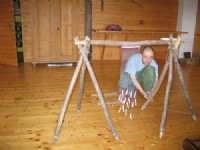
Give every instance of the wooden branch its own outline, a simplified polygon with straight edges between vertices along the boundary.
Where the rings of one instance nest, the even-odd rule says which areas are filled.
[[[164,104],[164,108],[162,116],[162,119],[160,127],[160,137],[161,139],[164,133],[164,129],[166,121],[168,107],[169,99],[170,91],[172,82],[173,68],[173,51],[171,47],[169,50],[169,70],[168,81],[166,89],[166,92]]]
[[[118,93],[117,92],[114,92],[110,93],[105,93],[104,92],[103,97],[110,97],[117,96]],[[99,95],[95,94],[91,94],[92,97],[97,97]]]
[[[79,40],[75,40],[75,45],[86,45],[86,41],[85,40],[79,41]],[[75,39],[79,38],[77,37],[75,37]]]
[[[80,113],[82,102],[83,93],[84,87],[85,74],[86,68],[85,63],[83,62],[80,76],[80,85],[79,94],[77,108],[77,112]]]
[[[160,40],[155,40],[139,41],[132,42],[124,41],[120,41],[104,40],[91,40],[91,44],[94,45],[102,45],[117,46],[135,46],[150,45],[167,45],[168,43],[168,42]]]
[[[121,104],[122,102],[117,101],[113,101],[111,102],[106,102],[106,105],[110,105]],[[101,106],[101,103],[98,103],[99,106]]]
[[[178,36],[175,43],[174,47],[177,52],[178,50],[179,46],[181,42],[181,38],[182,37]]]
[[[77,107],[77,112],[80,113],[82,102],[82,97],[84,88],[84,84],[85,76],[86,66],[84,62],[83,61],[82,66],[80,77],[80,87],[78,100]],[[78,47],[80,49],[82,49],[82,45],[79,44]],[[85,50],[90,48],[87,48],[87,44],[84,48],[84,51],[87,51]],[[79,39],[78,36],[75,40],[76,41],[80,40]]]
[[[167,60],[166,61],[163,69],[157,84],[155,88],[154,88],[152,93],[148,98],[146,102],[144,104],[141,109],[144,110],[151,101],[153,97],[154,97],[161,85],[164,78],[169,65],[170,58],[171,57],[167,56]],[[178,52],[177,48],[179,47],[181,40],[180,36],[179,35],[177,39],[172,38],[174,37],[169,38],[165,38],[168,40],[166,41],[172,41],[170,42],[176,41],[174,45],[176,46],[174,46],[176,50],[173,51],[176,52],[174,55],[177,56],[177,50]],[[170,48],[172,45],[172,43],[170,47],[168,47],[168,52],[167,50],[168,54],[170,52]]]
[[[142,110],[144,110],[151,101],[159,89],[162,83],[166,73],[169,66],[169,59],[168,57],[163,68],[162,72],[158,81],[158,82],[153,90],[153,91],[146,101],[143,105],[141,109]]]
[[[181,38],[179,35],[176,42],[174,45],[175,45],[174,48],[174,62],[177,72],[178,72],[182,87],[184,94],[186,97],[186,101],[189,107],[192,114],[193,119],[196,120],[196,114],[193,108],[188,92],[186,88],[183,76],[178,60],[176,56],[177,56],[178,49],[181,42]]]
[[[100,89],[99,85],[95,76],[92,68],[90,64],[86,54],[85,55],[85,50],[84,52],[81,48],[80,51],[80,52],[82,56],[87,67],[89,73],[94,85],[98,95],[100,99],[101,104],[103,108],[104,112],[105,115],[109,125],[116,140],[119,140],[119,138],[115,128],[113,124],[108,110],[104,99],[103,96],[103,95]]]
[[[196,120],[196,114],[193,108],[189,95],[185,84],[182,72],[177,58],[174,54],[174,64],[179,75],[180,80],[182,87],[182,89],[186,98],[186,101],[189,107],[191,113],[194,120]]]
[[[160,40],[155,40],[139,41],[132,42],[124,41],[120,41],[104,40],[91,40],[90,43],[92,45],[102,45],[117,46],[135,46],[150,45],[168,45],[168,41]],[[86,41],[84,40],[80,41],[75,41],[75,42],[76,45],[80,44],[85,45],[86,43]]]
[[[75,70],[74,74],[70,83],[69,88],[64,101],[60,115],[58,121],[55,131],[53,141],[54,144],[55,142],[58,138],[60,131],[60,129],[62,125],[65,114],[69,101],[71,94],[77,79],[83,60],[81,55],[78,62],[78,63]]]

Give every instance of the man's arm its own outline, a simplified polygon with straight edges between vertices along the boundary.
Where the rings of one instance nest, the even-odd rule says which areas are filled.
[[[158,81],[158,80],[157,78],[151,90],[150,91],[152,92],[156,85]]]
[[[147,96],[147,98],[150,96],[153,91],[153,90],[155,87],[158,81],[157,78],[153,86],[150,91],[146,92]]]
[[[142,94],[146,99],[147,97],[148,96],[146,92],[145,93],[140,84],[136,78],[136,76],[135,75],[131,75],[131,78],[134,85]]]

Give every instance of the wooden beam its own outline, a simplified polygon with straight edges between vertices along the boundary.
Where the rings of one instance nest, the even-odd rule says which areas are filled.
[[[92,38],[92,1],[90,0],[85,0],[85,38],[86,36],[89,37],[91,40]],[[90,52],[88,56],[88,59],[91,60],[92,58],[92,48],[91,46],[89,52],[90,50]]]
[[[168,45],[169,42],[168,41],[158,40],[154,40],[138,41],[133,41],[135,42],[127,41],[121,41],[105,40],[91,40],[90,43],[92,45],[102,45],[117,46],[135,46],[150,45]],[[86,42],[87,41],[82,40],[84,41],[75,41],[76,46],[77,45],[80,44],[84,44],[85,46]]]
[[[168,42],[160,40],[155,40],[139,41],[132,42],[124,41],[120,41],[104,40],[91,40],[91,45],[102,45],[117,46],[135,46],[150,45],[167,45],[168,43]]]

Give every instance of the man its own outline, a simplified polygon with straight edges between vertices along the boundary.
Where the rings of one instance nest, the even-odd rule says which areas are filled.
[[[142,53],[143,54],[135,54],[131,56],[127,62],[124,72],[121,76],[120,78],[119,85],[122,89],[128,89],[129,91],[133,91],[135,87],[142,93],[145,98],[149,98],[148,97],[151,93],[153,88],[156,84],[158,79],[158,66],[155,60],[154,59],[154,51],[152,47],[148,46],[147,46],[143,48]],[[143,89],[142,87],[140,83],[140,82],[144,84]]]

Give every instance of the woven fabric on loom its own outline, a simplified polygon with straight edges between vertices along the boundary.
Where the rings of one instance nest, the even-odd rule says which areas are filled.
[[[121,104],[120,109],[119,107],[119,112],[124,112],[126,116],[129,112],[130,114],[130,118],[132,121],[132,110],[135,105],[137,105],[136,96],[136,89],[134,89],[134,85],[133,85],[129,74],[123,74],[128,58],[134,54],[140,53],[140,46],[135,46],[133,47],[122,47],[121,52],[121,65],[120,72],[119,89],[119,95],[118,100]]]

